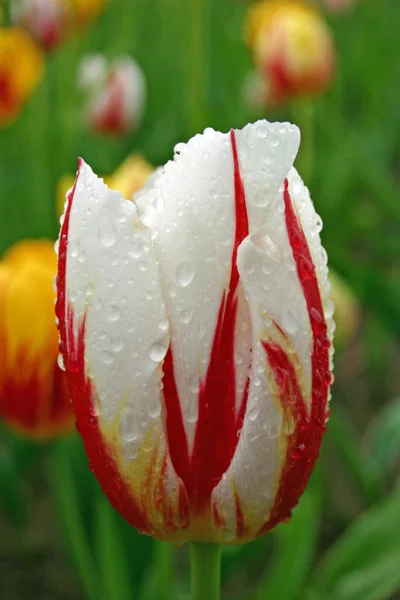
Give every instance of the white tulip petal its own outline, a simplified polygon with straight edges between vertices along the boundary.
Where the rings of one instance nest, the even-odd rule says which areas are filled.
[[[251,317],[252,335],[252,363],[248,404],[240,438],[231,466],[213,493],[213,501],[222,518],[235,534],[238,524],[234,516],[238,502],[247,520],[247,535],[255,535],[267,521],[272,508],[275,504],[282,471],[285,465],[287,449],[285,439],[293,434],[293,423],[283,418],[285,408],[280,404],[277,386],[262,341],[273,340],[283,347],[292,361],[307,412],[311,412],[311,402],[313,339],[309,311],[294,255],[289,239],[285,215],[284,189],[283,185],[270,206],[268,217],[262,228],[249,235],[239,248],[237,261],[240,277],[248,299]],[[319,291],[323,303],[330,308],[326,294],[327,274],[325,255],[319,239],[319,222],[307,190],[295,170],[291,169],[288,178],[288,189],[294,210],[303,230],[317,275]],[[304,260],[299,263],[306,279],[311,273],[312,265],[307,265]],[[327,314],[328,335],[331,339],[332,328]]]
[[[95,384],[99,402],[98,410],[105,424],[110,424],[119,414],[121,418],[121,438],[130,446],[142,438],[146,429],[145,424],[154,417],[158,419],[160,414],[159,385],[161,378],[160,364],[167,350],[169,342],[168,325],[160,288],[157,266],[152,252],[150,233],[137,217],[135,205],[123,199],[119,192],[111,191],[91,170],[89,166],[82,164],[79,171],[69,223],[66,290],[77,324],[86,316],[86,353],[87,369]]]

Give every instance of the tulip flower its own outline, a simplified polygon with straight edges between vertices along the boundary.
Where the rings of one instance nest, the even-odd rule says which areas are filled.
[[[6,28],[0,27],[0,127],[9,124],[17,115],[25,102],[32,93],[42,76],[44,61],[41,50],[35,43],[21,28]]]
[[[138,127],[142,116],[145,101],[146,87],[144,76],[142,71],[135,61],[129,56],[122,56],[114,60],[108,65],[103,55],[89,55],[82,60],[79,73],[79,86],[88,93],[88,99],[85,109],[85,118],[89,126],[93,131],[103,134],[122,135],[134,130]]]
[[[250,541],[288,518],[306,485],[317,458],[326,423],[331,372],[332,303],[328,296],[327,259],[319,238],[320,224],[306,187],[292,165],[299,146],[299,130],[294,125],[260,121],[225,135],[210,129],[175,148],[174,160],[167,163],[130,202],[109,189],[81,159],[75,184],[68,197],[59,243],[56,313],[59,319],[62,351],[78,426],[91,466],[107,496],[121,515],[140,531],[165,540],[234,543]]]
[[[30,438],[43,441],[62,435],[74,427],[74,419],[70,404],[65,374],[58,365],[58,336],[53,314],[55,294],[52,287],[56,269],[56,260],[54,254],[54,243],[49,241],[23,241],[10,248],[0,262],[0,354],[2,363],[0,373],[0,417],[7,425]]]
[[[51,50],[58,46],[71,32],[96,18],[103,7],[103,0],[14,0],[11,4],[11,13],[13,22],[26,29],[41,45],[46,50]]]
[[[58,46],[65,36],[68,28],[69,13],[66,3],[61,0],[24,0],[19,2],[14,1],[11,5],[12,17],[13,22],[25,28],[40,45],[46,50],[50,50]]]
[[[328,27],[320,14],[312,6],[298,0],[265,0],[250,7],[247,29],[248,43],[253,55],[258,70],[266,80],[268,91],[268,103],[281,103],[298,96],[318,93],[324,90],[330,83],[334,74],[335,54],[332,36]]]

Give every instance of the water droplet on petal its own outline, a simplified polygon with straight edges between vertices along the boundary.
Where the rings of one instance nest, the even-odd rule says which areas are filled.
[[[187,262],[182,262],[177,265],[175,273],[177,282],[180,287],[187,287],[193,280],[195,273],[193,266]]]
[[[117,305],[110,305],[108,308],[108,317],[109,321],[114,322],[120,319],[121,315],[121,312]]]
[[[114,336],[116,337],[111,338],[110,343],[110,348],[115,352],[121,351],[123,349],[124,343],[122,337],[118,336]]]
[[[155,362],[159,362],[163,360],[167,352],[168,348],[161,344],[154,344],[150,349],[149,354],[150,358]]]
[[[100,242],[103,246],[108,247],[112,246],[116,241],[116,234],[114,228],[110,222],[107,221],[101,224],[99,228],[98,235]]]
[[[61,353],[58,354],[57,362],[60,369],[64,371],[66,370],[65,367],[64,361],[63,357]]]
[[[325,297],[323,300],[323,309],[326,320],[327,319],[333,316],[334,312],[334,305],[332,301],[329,297]]]
[[[166,319],[162,320],[161,320],[158,325],[160,330],[163,332],[167,332],[169,328],[169,324],[168,320],[164,320]]]
[[[103,351],[100,356],[101,356],[101,360],[106,364],[112,364],[114,360],[112,353],[108,351]]]
[[[187,310],[182,311],[180,314],[180,318],[183,323],[187,324],[191,321],[193,313],[192,311],[187,309]]]
[[[294,335],[298,330],[298,321],[296,309],[293,307],[289,307],[284,313],[282,319],[282,326],[285,331],[290,335]]]

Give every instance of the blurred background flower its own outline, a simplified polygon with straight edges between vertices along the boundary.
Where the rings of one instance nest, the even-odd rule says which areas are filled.
[[[85,119],[88,125],[95,131],[102,134],[123,135],[134,130],[139,126],[143,111],[146,97],[146,86],[143,72],[136,62],[129,56],[120,56],[109,63],[103,55],[91,55],[83,58],[80,64],[78,83],[87,96],[87,100],[85,108]]]
[[[13,23],[25,28],[40,45],[46,50],[53,50],[72,33],[96,18],[101,11],[104,3],[102,0],[12,0],[10,10]]]
[[[40,49],[22,29],[0,27],[0,127],[9,124],[17,115],[23,105],[35,88],[43,74],[44,60]]]
[[[65,376],[58,363],[58,335],[55,320],[53,316],[54,299],[53,282],[56,271],[56,263],[53,243],[49,241],[24,241],[15,245],[7,251],[0,263],[0,354],[2,358],[2,367],[0,373],[0,417],[6,424],[30,438],[42,441],[55,438],[71,430],[74,426],[74,420],[68,394]]]
[[[321,3],[332,12],[340,12],[348,10],[353,7],[356,3],[357,0],[320,0]]]
[[[260,76],[265,80],[265,103],[281,103],[298,96],[319,93],[326,89],[332,81],[335,67],[335,54],[333,38],[328,26],[317,10],[301,0],[267,0],[254,4],[249,10],[247,25],[247,40]]]

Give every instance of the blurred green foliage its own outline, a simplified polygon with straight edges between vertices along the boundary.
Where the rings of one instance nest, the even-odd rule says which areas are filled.
[[[339,349],[330,423],[319,466],[290,523],[249,545],[225,549],[223,559],[224,597],[239,600],[381,600],[400,597],[400,496],[397,484],[400,441],[400,400],[386,401],[398,394],[400,319],[400,105],[399,101],[400,61],[400,12],[397,0],[363,0],[353,12],[330,19],[337,43],[338,73],[331,91],[313,103],[314,167],[308,182],[317,208],[324,221],[323,240],[332,264],[356,292],[363,310],[363,327],[349,348]],[[131,151],[140,151],[156,166],[171,157],[173,145],[209,125],[224,131],[260,117],[297,120],[300,113],[296,105],[273,111],[249,112],[242,102],[242,80],[252,64],[241,37],[247,3],[234,0],[112,0],[97,24],[83,37],[75,37],[47,57],[45,78],[15,124],[0,132],[0,253],[19,238],[44,236],[56,239],[58,228],[54,205],[59,176],[76,171],[76,157],[81,154],[98,173],[109,174]],[[39,497],[46,496],[50,485],[59,514],[42,523],[45,531],[57,526],[65,541],[65,556],[77,572],[74,598],[108,600],[188,598],[188,568],[186,548],[175,550],[136,533],[114,512],[100,492],[77,437],[39,449],[0,430],[0,497],[1,507],[0,562],[33,549],[27,542],[26,524],[36,511]],[[78,60],[87,51],[100,51],[111,57],[127,52],[136,58],[144,70],[148,81],[148,99],[144,121],[138,133],[118,140],[92,135],[82,124],[76,81]],[[29,581],[22,591],[18,582],[7,587],[7,577],[0,584],[0,597],[10,600],[65,598],[61,573],[51,593],[30,591]],[[37,480],[43,478],[50,484],[37,488]],[[6,543],[13,538],[13,552]],[[66,579],[74,572],[67,568]]]

